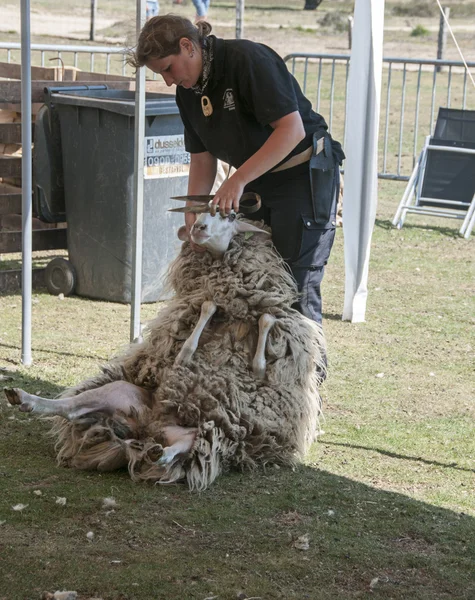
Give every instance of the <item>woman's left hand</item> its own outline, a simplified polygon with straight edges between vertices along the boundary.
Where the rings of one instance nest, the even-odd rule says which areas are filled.
[[[239,202],[244,190],[245,185],[240,178],[238,172],[236,172],[221,185],[210,204],[210,213],[214,216],[218,210],[222,217],[228,215],[233,210],[237,213],[239,210]]]

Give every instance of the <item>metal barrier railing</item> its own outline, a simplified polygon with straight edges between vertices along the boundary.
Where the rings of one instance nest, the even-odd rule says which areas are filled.
[[[380,153],[379,177],[387,179],[408,180],[419,152],[425,137],[433,132],[437,115],[435,109],[439,106],[467,109],[475,107],[472,94],[472,106],[468,106],[467,92],[468,78],[462,62],[438,60],[395,58],[384,58],[381,103],[380,137],[379,141]],[[349,113],[346,105],[350,55],[293,53],[286,56],[284,60],[316,110],[324,116],[334,137],[343,141],[345,136],[346,123]],[[336,111],[340,111],[341,117],[335,119]],[[473,62],[467,63],[469,68],[475,66]]]
[[[407,180],[413,168],[422,143],[426,136],[432,133],[437,115],[435,109],[439,106],[475,109],[473,93],[469,104],[467,95],[468,78],[462,62],[437,60],[399,58],[384,58],[383,63],[383,81],[381,99],[380,145],[380,159],[379,178]],[[349,114],[346,103],[350,56],[334,54],[292,53],[283,58],[289,69],[299,82],[316,111],[324,116],[334,137],[344,142],[347,118]],[[63,64],[94,72],[133,76],[133,70],[124,63],[124,47],[76,45],[32,44],[32,65],[45,66],[47,61],[61,59]],[[0,44],[0,61],[20,62],[20,43],[1,43]],[[475,67],[472,61],[467,67]],[[150,73],[150,77],[156,78],[155,74]]]
[[[93,72],[95,72],[96,62],[96,55],[102,55],[102,60],[100,66],[102,73],[111,74],[111,66],[115,67],[113,70],[114,74],[126,75],[128,67],[123,59],[124,55],[124,47],[76,45],[31,44],[32,58],[32,65],[46,67],[46,60],[61,59],[65,65],[72,66]],[[6,62],[19,62],[21,43],[11,43],[0,42],[0,56],[6,55]],[[118,59],[116,64],[111,65],[111,57],[116,56]]]
[[[48,62],[60,59],[65,66],[73,66],[85,71],[134,77],[134,69],[125,63],[125,49],[120,46],[72,45],[42,44],[31,44],[32,66],[46,67]],[[21,45],[17,43],[11,43],[0,42],[0,63],[6,58],[6,62],[20,62],[20,53]],[[157,75],[148,70],[147,78],[156,80]]]

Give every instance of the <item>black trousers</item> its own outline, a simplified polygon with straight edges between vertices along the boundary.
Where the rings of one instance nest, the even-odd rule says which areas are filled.
[[[317,322],[322,323],[322,309],[321,282],[334,240],[335,234],[337,200],[339,191],[339,170],[337,165],[332,171],[331,194],[326,198],[319,197],[318,185],[311,185],[310,163],[306,162],[295,167],[274,173],[268,173],[247,185],[245,191],[257,192],[262,198],[262,208],[248,217],[257,220],[262,220],[272,228],[272,239],[277,250],[287,263],[296,281],[300,293],[298,301],[294,307],[307,317]]]

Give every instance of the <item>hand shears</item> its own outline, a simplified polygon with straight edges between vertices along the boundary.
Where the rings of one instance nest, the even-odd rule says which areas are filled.
[[[182,196],[173,197],[170,199],[195,202],[197,204],[168,210],[170,212],[193,213],[197,214],[210,212],[210,205],[215,195],[186,195]],[[239,212],[243,214],[251,214],[258,211],[261,206],[261,198],[257,193],[251,192],[246,192],[240,197]]]

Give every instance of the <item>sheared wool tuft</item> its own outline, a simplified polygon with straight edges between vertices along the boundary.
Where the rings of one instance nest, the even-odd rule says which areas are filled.
[[[56,449],[61,464],[83,469],[110,470],[127,466],[132,479],[168,483],[185,480],[191,489],[202,490],[209,486],[220,473],[230,468],[252,468],[260,463],[293,464],[297,456],[304,454],[317,435],[321,402],[318,390],[324,370],[325,344],[321,327],[291,308],[297,297],[297,290],[292,276],[266,236],[241,234],[236,236],[222,259],[215,259],[208,253],[194,253],[187,242],[168,272],[168,285],[174,294],[148,326],[144,342],[130,346],[125,352],[103,368],[102,373],[62,393],[66,397],[122,379],[153,391],[153,405],[131,419],[115,415],[85,426],[79,421],[68,422],[58,417],[53,432],[57,438]],[[163,428],[171,424],[197,428],[198,432],[193,448],[185,459],[164,467],[157,463],[164,443]],[[217,311],[201,336],[197,350],[188,366],[174,366],[175,359],[199,319],[202,303],[211,299],[217,306]],[[265,380],[256,379],[251,368],[257,342],[259,317],[265,312],[277,318],[270,331],[266,348],[267,367]]]

